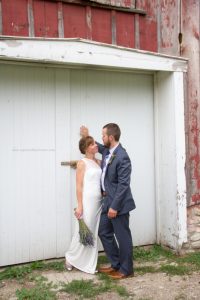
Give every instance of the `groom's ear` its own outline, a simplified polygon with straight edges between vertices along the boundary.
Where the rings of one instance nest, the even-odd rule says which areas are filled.
[[[109,135],[109,137],[111,141],[115,140],[113,135]]]

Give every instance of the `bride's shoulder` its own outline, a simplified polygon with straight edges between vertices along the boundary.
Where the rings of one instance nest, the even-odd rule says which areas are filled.
[[[85,168],[86,163],[83,157],[82,159],[80,159],[77,163],[77,167],[78,169],[82,169]]]

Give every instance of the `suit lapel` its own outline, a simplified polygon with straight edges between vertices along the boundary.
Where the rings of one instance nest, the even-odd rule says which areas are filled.
[[[108,154],[109,150],[107,147],[102,156],[101,165],[101,169],[103,170],[104,161],[107,154]]]
[[[108,169],[112,164],[112,157],[113,155],[117,156],[117,153],[119,149],[121,146],[121,144],[119,144],[112,154],[110,158],[106,169],[105,176],[105,178],[108,170]]]

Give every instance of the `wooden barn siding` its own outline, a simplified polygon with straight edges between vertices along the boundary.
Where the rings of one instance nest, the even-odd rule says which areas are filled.
[[[52,37],[56,38],[57,37],[78,37],[106,43],[111,43],[127,47],[135,47],[135,14],[87,6],[83,6],[75,4],[62,2],[41,0],[1,0],[2,6],[2,35],[19,36]],[[126,0],[124,5],[128,6],[131,2]],[[31,23],[30,16],[34,16]],[[151,50],[151,47],[146,50]]]
[[[91,3],[99,3],[110,4],[123,7],[129,7],[146,10],[147,15],[142,15],[131,12],[121,12],[114,9],[110,10],[103,8],[98,8],[87,6],[82,6],[65,1],[25,0],[0,0],[0,31],[3,35],[20,36],[53,37],[79,37],[101,42],[110,43],[122,46],[163,53],[171,55],[181,55],[190,58],[188,75],[187,75],[185,88],[186,92],[186,101],[185,105],[186,121],[187,162],[186,167],[188,206],[200,203],[200,137],[199,133],[200,117],[199,98],[200,84],[199,71],[200,67],[199,56],[199,33],[200,7],[199,0],[187,1],[189,0],[139,0],[133,1],[125,0],[121,1],[115,0],[91,0]],[[178,39],[179,33],[182,33],[183,37],[181,46]],[[77,2],[78,0],[70,0],[70,2]]]
[[[189,0],[182,0],[182,13],[184,17],[182,20],[183,40],[181,51],[182,55],[189,58],[189,66],[187,75],[188,77],[186,88],[186,98],[187,100],[185,105],[186,109],[186,120],[187,142],[187,166],[191,166],[186,168],[187,176],[187,189],[189,196],[189,204],[192,205],[200,204],[200,44],[199,40],[200,32],[200,4],[199,0],[187,1]]]
[[[29,34],[29,27],[27,9],[27,0],[20,0],[16,1],[8,0],[3,0],[2,2],[1,0],[2,16],[2,33],[3,35],[22,36],[28,36]]]

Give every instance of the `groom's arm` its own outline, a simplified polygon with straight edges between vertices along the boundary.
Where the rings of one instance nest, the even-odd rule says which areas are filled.
[[[118,168],[118,183],[116,192],[113,200],[110,206],[113,210],[120,211],[122,202],[125,197],[125,195],[130,185],[131,169],[131,164],[130,159],[127,154],[126,156],[124,156]]]
[[[105,146],[101,144],[96,141],[95,141],[98,147],[98,152],[102,154],[103,154],[104,150],[105,150]]]

